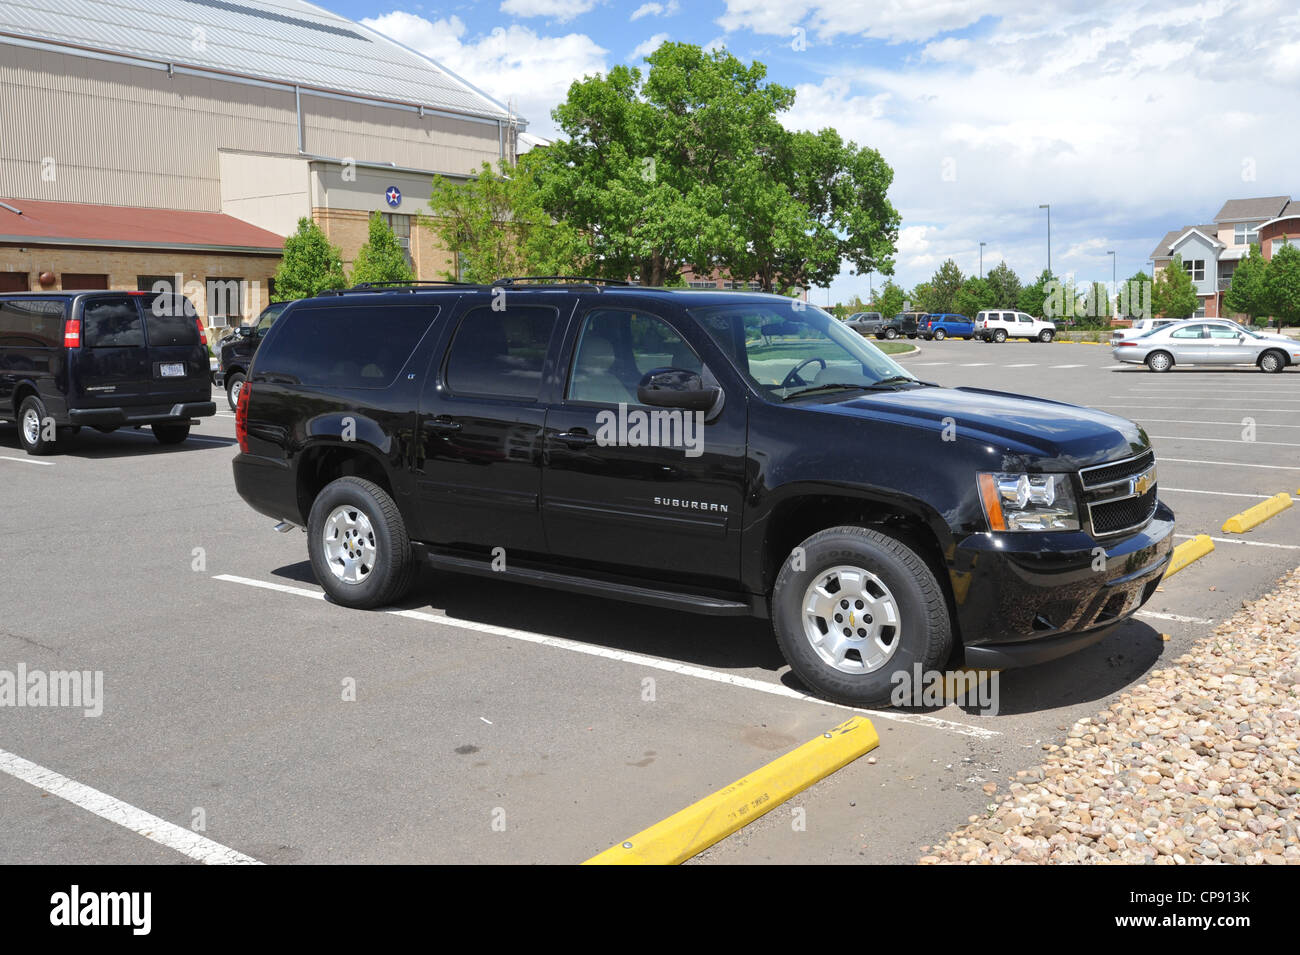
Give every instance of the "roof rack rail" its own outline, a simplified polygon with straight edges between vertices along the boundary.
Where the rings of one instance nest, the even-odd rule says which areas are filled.
[[[547,275],[545,276],[525,276],[503,277],[497,279],[492,282],[492,286],[509,286],[521,284],[540,284],[546,282],[557,284],[578,284],[598,286],[602,285],[619,286],[629,286],[628,282],[621,280],[608,279],[585,276],[559,275]]]
[[[477,283],[437,280],[397,280],[391,281],[362,282],[348,288],[325,290],[318,294],[327,295],[340,295],[352,292],[363,292],[381,290],[409,288],[413,290],[424,287],[478,288],[482,286]]]

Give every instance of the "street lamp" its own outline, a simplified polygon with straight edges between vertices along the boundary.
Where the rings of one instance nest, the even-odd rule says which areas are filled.
[[[1118,295],[1117,284],[1116,261],[1116,252],[1112,250],[1106,253],[1112,258],[1112,284],[1110,290],[1111,295]]]
[[[983,250],[987,242],[981,241],[979,244],[979,273],[981,280],[983,277],[983,269],[982,262]]]
[[[1050,222],[1050,204],[1040,204],[1039,208],[1047,210],[1047,270],[1050,275],[1051,272],[1051,245]]]

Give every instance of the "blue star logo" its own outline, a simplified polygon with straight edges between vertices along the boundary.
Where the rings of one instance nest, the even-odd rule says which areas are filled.
[[[390,186],[387,190],[385,194],[386,201],[389,206],[395,208],[401,205],[401,192],[396,186]]]

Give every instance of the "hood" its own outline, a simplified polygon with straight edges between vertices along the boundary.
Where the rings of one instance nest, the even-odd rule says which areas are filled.
[[[1044,468],[1060,466],[1071,470],[1138,454],[1150,446],[1146,434],[1136,423],[1112,414],[1066,403],[981,389],[925,387],[893,392],[871,393],[809,408],[943,432],[955,428],[955,440],[984,442],[1010,458],[1032,459]]]

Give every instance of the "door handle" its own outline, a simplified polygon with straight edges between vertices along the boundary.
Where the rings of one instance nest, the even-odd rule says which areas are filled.
[[[577,448],[589,446],[596,442],[596,437],[581,429],[557,433],[554,437],[572,448]]]
[[[462,425],[446,416],[440,416],[429,421],[428,425],[432,430],[443,431],[456,431],[461,430]]]

